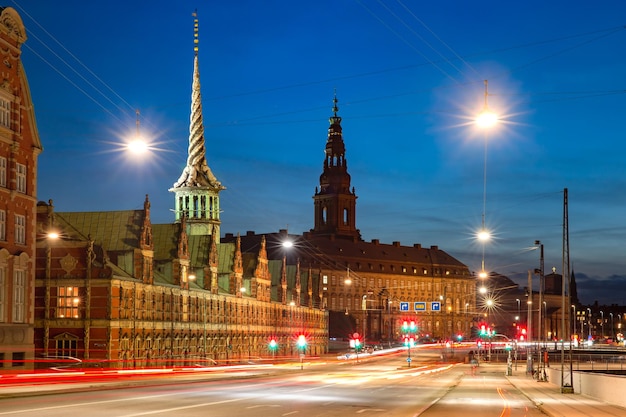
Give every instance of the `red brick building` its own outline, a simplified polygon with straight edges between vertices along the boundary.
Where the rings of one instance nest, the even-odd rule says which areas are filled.
[[[35,335],[37,357],[52,360],[65,359],[105,367],[146,367],[225,363],[256,357],[279,356],[296,359],[302,353],[316,355],[326,352],[328,343],[327,312],[312,302],[313,280],[302,282],[297,276],[298,288],[306,288],[310,297],[297,303],[287,303],[287,297],[276,297],[287,275],[297,274],[279,261],[267,259],[265,245],[261,244],[254,253],[242,253],[239,240],[220,244],[220,192],[225,189],[210,170],[206,161],[197,49],[194,60],[188,159],[181,176],[169,190],[175,194],[175,223],[153,225],[150,218],[150,203],[146,195],[143,209],[108,212],[56,213],[52,202],[38,204],[37,224],[40,235],[37,245]],[[307,346],[303,349],[294,344],[300,335],[306,336]],[[269,350],[271,340],[276,341],[276,351]]]
[[[42,149],[37,129],[33,105],[25,72],[21,60],[21,47],[27,38],[23,23],[18,13],[10,7],[0,8],[0,53],[1,57],[0,108],[0,367],[26,368],[32,366],[33,350],[33,301],[35,266],[36,212],[37,190],[37,159]]]

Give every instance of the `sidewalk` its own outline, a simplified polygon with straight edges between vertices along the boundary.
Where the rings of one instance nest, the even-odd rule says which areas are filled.
[[[513,370],[511,376],[506,376],[510,383],[513,385],[535,404],[539,409],[547,415],[553,417],[599,417],[603,416],[622,417],[626,417],[626,409],[615,405],[576,393],[561,393],[561,389],[560,385],[550,382],[539,382],[526,374],[524,367],[518,367],[518,370]],[[481,366],[498,367],[502,369],[503,376],[506,372],[506,364],[481,364]]]

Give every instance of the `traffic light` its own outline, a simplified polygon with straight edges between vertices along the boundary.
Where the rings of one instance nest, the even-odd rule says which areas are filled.
[[[486,325],[482,324],[480,330],[479,335],[481,336],[485,336],[487,334]]]
[[[306,336],[304,335],[299,335],[297,340],[297,344],[298,348],[302,349],[306,348],[307,343]]]
[[[409,327],[408,322],[408,321],[404,320],[402,326],[402,330],[404,333],[408,332]]]
[[[361,340],[357,338],[357,339],[354,340],[354,346],[356,350],[360,350],[361,346]]]
[[[268,346],[271,351],[273,351],[277,350],[278,346],[278,344],[275,338],[273,338],[269,341]]]
[[[417,328],[415,322],[413,321],[411,321],[409,325],[409,329],[411,332],[415,332]]]

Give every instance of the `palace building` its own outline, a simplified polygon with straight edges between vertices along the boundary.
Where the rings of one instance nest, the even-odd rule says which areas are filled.
[[[329,310],[330,317],[329,330],[331,338],[345,339],[357,336],[371,342],[399,342],[407,333],[401,330],[404,322],[414,322],[416,327],[411,337],[442,340],[460,336],[466,338],[471,335],[473,319],[476,314],[476,279],[467,266],[436,246],[423,247],[419,244],[404,246],[397,241],[386,245],[376,239],[365,243],[356,227],[356,194],[347,169],[346,148],[343,138],[341,120],[338,114],[338,101],[335,97],[326,144],[322,172],[313,197],[314,228],[301,235],[290,234],[285,230],[268,234],[257,234],[250,232],[239,238],[229,233],[221,241],[230,243],[240,238],[243,252],[257,248],[262,239],[267,241],[269,259],[281,259],[304,275],[320,282],[322,307]],[[294,245],[288,252],[282,245],[287,240]]]
[[[31,367],[34,349],[33,334],[34,317],[33,296],[35,281],[35,256],[37,184],[37,159],[42,150],[28,83],[21,59],[21,47],[27,38],[23,23],[19,15],[12,7],[0,8],[0,53],[2,57],[0,91],[0,368],[10,368],[22,369]]]

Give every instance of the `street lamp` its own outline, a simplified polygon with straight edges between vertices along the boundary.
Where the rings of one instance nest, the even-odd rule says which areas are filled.
[[[587,321],[588,325],[588,339],[591,340],[592,338],[592,330],[591,325],[592,313],[591,308],[587,308],[588,314],[589,312]]]
[[[613,314],[614,313],[610,312],[611,326],[611,337],[614,341],[614,327]]]
[[[604,337],[604,312],[602,311],[600,311],[601,317],[601,338],[603,341]]]
[[[487,277],[487,274],[485,268],[485,245],[491,236],[489,232],[486,228],[485,217],[486,219],[486,206],[487,184],[487,153],[488,137],[486,131],[497,123],[499,117],[489,109],[488,102],[488,80],[484,80],[484,100],[483,109],[476,119],[476,125],[485,131],[484,146],[483,184],[483,196],[482,219],[481,228],[477,235],[478,240],[482,242],[482,253],[481,270],[478,276],[483,279]]]

